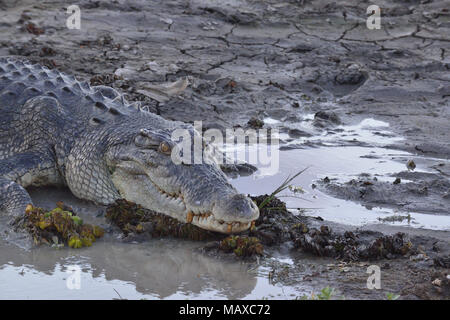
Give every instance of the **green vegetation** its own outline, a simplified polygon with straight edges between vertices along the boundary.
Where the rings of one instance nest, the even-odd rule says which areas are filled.
[[[308,169],[309,168],[305,168],[294,175],[292,176],[288,176],[282,184],[274,191],[262,202],[258,206],[260,210],[266,206],[276,195],[288,188],[293,188],[290,184],[295,178]]]
[[[46,244],[56,248],[60,248],[66,245],[72,248],[88,247],[99,238],[104,235],[104,230],[99,227],[84,223],[82,219],[75,214],[72,209],[59,202],[56,209],[49,211],[30,205],[26,208],[26,212],[23,216],[16,218],[14,223],[16,230],[24,230],[32,236],[33,240],[36,245]]]
[[[328,286],[321,290],[319,294],[317,294],[311,293],[311,296],[304,295],[299,299],[304,300],[330,300],[336,297],[336,291],[335,289]]]
[[[399,299],[400,295],[398,295],[391,293],[387,292],[389,293],[386,293],[386,296],[387,300],[395,300]]]
[[[238,236],[231,236],[224,239],[220,242],[219,249],[223,251],[228,253],[233,252],[236,256],[241,257],[247,257],[255,255],[262,255],[263,251],[263,246],[258,239],[254,237]]]

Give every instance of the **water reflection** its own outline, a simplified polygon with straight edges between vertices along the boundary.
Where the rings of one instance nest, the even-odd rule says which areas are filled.
[[[27,251],[4,243],[0,243],[0,298],[9,298],[28,295],[31,288],[33,298],[41,294],[48,298],[67,298],[79,294],[86,294],[86,298],[106,298],[115,295],[109,286],[100,286],[99,282],[107,283],[119,280],[135,288],[138,293],[156,298],[165,298],[178,295],[202,296],[209,297],[213,291],[216,296],[231,299],[240,299],[251,293],[257,282],[256,274],[248,271],[249,265],[206,256],[196,251],[199,244],[165,239],[152,241],[141,244],[126,244],[108,241],[98,242],[91,248],[75,250],[66,249],[58,250],[42,247]],[[66,268],[71,265],[79,265],[84,273],[81,283],[83,289],[77,292],[67,289],[64,281]],[[30,288],[30,283],[36,284]],[[117,287],[124,286],[117,283]],[[140,297],[136,295],[130,298]]]

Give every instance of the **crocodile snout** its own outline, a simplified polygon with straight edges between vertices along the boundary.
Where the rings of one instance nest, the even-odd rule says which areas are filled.
[[[227,222],[237,222],[246,223],[251,222],[259,218],[259,210],[255,203],[248,197],[242,194],[233,194],[228,196],[223,197],[214,207],[212,212],[215,218]]]

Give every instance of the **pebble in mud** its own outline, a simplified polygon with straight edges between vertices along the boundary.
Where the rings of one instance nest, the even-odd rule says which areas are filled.
[[[252,117],[247,123],[251,128],[255,129],[259,129],[263,127],[264,125],[264,121],[259,119],[255,117]]]
[[[334,112],[322,111],[318,111],[314,116],[313,126],[324,128],[325,127],[333,126],[337,125],[341,123],[341,121],[338,115]]]
[[[406,165],[408,169],[409,170],[414,171],[414,170],[416,167],[416,165],[414,161],[413,160],[409,160]]]

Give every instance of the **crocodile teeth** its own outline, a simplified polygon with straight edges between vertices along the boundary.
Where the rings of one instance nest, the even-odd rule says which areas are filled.
[[[30,213],[33,209],[33,206],[30,204],[28,204],[25,210],[26,213]]]
[[[186,219],[187,217],[187,223],[191,223],[193,220],[194,215],[190,210],[187,214]]]
[[[227,227],[227,232],[230,233],[232,232],[232,223],[229,223]]]

